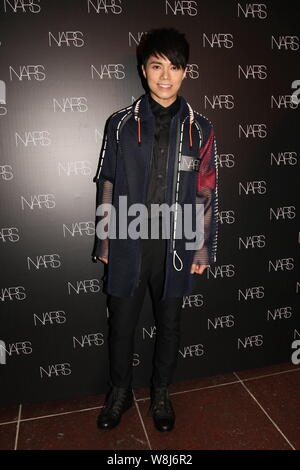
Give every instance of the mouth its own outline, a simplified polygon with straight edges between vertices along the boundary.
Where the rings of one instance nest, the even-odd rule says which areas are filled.
[[[169,89],[173,86],[172,85],[168,84],[162,84],[158,83],[158,87],[165,89]]]

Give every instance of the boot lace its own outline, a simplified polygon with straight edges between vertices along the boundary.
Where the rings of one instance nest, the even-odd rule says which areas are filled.
[[[108,399],[108,401],[105,407],[105,411],[117,415],[120,413],[125,403],[128,391],[126,389],[122,389],[118,388],[114,387],[116,388],[113,388],[111,393]]]
[[[157,388],[154,393],[154,397],[152,406],[152,410],[158,415],[162,417],[168,417],[173,414],[173,410],[171,402],[169,398],[169,394],[167,389],[165,388]]]

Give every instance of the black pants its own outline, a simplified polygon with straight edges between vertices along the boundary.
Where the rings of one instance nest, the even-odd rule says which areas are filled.
[[[142,249],[142,259],[140,281],[134,295],[130,297],[124,297],[108,296],[109,322],[109,340],[110,376],[112,385],[119,387],[132,387],[132,368],[135,330],[143,304],[147,286],[149,285],[151,298],[153,302],[156,327],[156,338],[152,376],[152,384],[157,387],[162,386],[168,386],[172,381],[173,374],[176,367],[180,342],[180,321],[183,297],[177,297],[161,300],[164,281],[164,264],[166,245],[166,239],[141,239]]]

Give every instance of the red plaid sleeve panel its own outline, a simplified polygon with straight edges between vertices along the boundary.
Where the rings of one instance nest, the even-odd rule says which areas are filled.
[[[204,233],[204,241],[202,247],[195,251],[193,263],[197,265],[210,265],[216,261],[217,235],[218,200],[217,187],[218,180],[217,161],[217,152],[216,139],[213,127],[211,125],[204,135],[203,143],[200,150],[200,165],[197,177],[196,198],[196,204],[204,204],[204,221],[203,225]]]

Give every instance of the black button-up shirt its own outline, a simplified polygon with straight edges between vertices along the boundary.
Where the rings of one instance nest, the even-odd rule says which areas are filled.
[[[163,107],[149,95],[149,100],[152,111],[155,117],[155,131],[153,152],[149,178],[149,183],[147,197],[148,216],[151,217],[151,203],[160,204],[166,202],[167,174],[167,166],[169,142],[170,125],[172,117],[178,112],[180,105],[180,98],[178,95],[176,100],[168,107]]]

